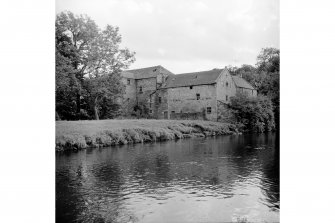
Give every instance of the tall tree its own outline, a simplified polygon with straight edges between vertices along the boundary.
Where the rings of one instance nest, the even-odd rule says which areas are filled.
[[[267,95],[271,99],[273,104],[274,110],[275,119],[277,127],[279,128],[279,124],[280,102],[280,80],[279,82],[280,76],[280,50],[275,48],[263,48],[258,56],[256,65],[258,70],[259,76],[258,74],[259,90],[261,94]]]
[[[263,48],[257,57],[257,62],[255,67],[251,65],[247,65],[245,64],[240,67],[235,67],[229,66],[228,68],[233,75],[240,75],[253,85],[257,89],[259,93],[268,97],[272,101],[274,112],[276,126],[279,127],[279,91],[280,63],[280,53],[279,49],[273,48]]]
[[[263,48],[260,53],[257,57],[257,61],[256,66],[257,67],[259,71],[264,71],[268,73],[279,72],[280,68],[280,53],[279,49],[273,48]]]
[[[70,63],[75,71],[74,73],[78,86],[76,89],[76,111],[78,115],[80,114],[83,95],[95,95],[99,90],[92,87],[104,88],[104,85],[100,86],[98,85],[106,82],[99,80],[89,82],[92,84],[86,84],[87,79],[99,78],[106,75],[110,77],[114,75],[118,76],[121,70],[122,69],[126,69],[131,63],[135,61],[134,52],[130,52],[127,48],[120,48],[120,44],[122,39],[119,33],[119,28],[107,25],[105,29],[101,30],[92,19],[85,15],[74,15],[72,12],[66,11],[58,14],[56,18],[56,50],[63,56],[67,58],[71,61]],[[109,78],[109,80],[120,81],[120,78]],[[89,88],[85,88],[85,86],[90,86]],[[87,101],[92,103],[91,99]],[[121,94],[120,90],[117,94]],[[117,92],[113,91],[116,95]],[[90,107],[95,107],[91,105]]]
[[[98,76],[99,77],[90,78],[86,80],[87,83],[88,95],[92,111],[94,112],[94,118],[99,121],[100,117],[100,114],[103,113],[108,117],[106,114],[118,107],[118,103],[121,99],[121,96],[124,90],[124,85],[122,85],[120,80],[120,75],[114,74],[115,75],[110,75],[106,75]],[[109,104],[109,107],[105,107],[106,104]]]
[[[60,52],[56,51],[56,71],[55,69],[56,75],[56,114],[58,118],[67,119],[75,119],[76,115],[76,97],[75,97],[79,84],[75,76],[75,70],[71,64],[71,62],[68,58],[63,56]]]

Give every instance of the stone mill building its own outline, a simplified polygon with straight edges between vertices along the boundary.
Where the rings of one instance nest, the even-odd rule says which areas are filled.
[[[239,92],[243,92],[251,97],[257,96],[257,90],[250,85],[246,80],[241,77],[231,75],[227,69],[214,69],[206,71],[178,74],[174,74],[160,65],[159,66],[123,71],[121,75],[126,88],[123,100],[123,105],[128,116],[137,111],[144,112],[145,109],[149,117],[159,119],[200,119],[216,121],[220,119],[222,112],[230,101],[230,97],[234,96]]]

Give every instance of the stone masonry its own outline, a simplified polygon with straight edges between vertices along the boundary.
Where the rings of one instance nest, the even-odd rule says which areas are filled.
[[[250,84],[240,77],[230,75],[227,69],[215,69],[207,71],[182,74],[175,75],[166,69],[160,66],[152,67],[126,71],[122,72],[123,82],[126,86],[126,90],[124,96],[123,105],[126,109],[126,115],[130,115],[134,113],[134,107],[147,108],[140,111],[148,110],[148,118],[163,119],[200,119],[218,121],[227,119],[230,115],[224,112],[227,104],[230,103],[230,97],[235,96],[237,92],[244,92],[253,97],[257,96],[257,90],[253,88]]]

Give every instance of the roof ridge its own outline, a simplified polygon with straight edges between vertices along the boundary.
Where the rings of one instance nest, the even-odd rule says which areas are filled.
[[[213,69],[211,70],[200,71],[192,72],[185,73],[175,74],[176,75],[181,75],[194,74],[208,72],[216,70],[221,70],[221,73],[223,69]]]
[[[161,66],[162,65],[157,65],[155,66],[147,67],[134,69],[128,70],[124,70],[127,71],[132,71],[145,69],[156,68]]]

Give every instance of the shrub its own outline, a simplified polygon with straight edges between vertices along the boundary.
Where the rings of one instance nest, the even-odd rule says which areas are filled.
[[[239,124],[239,126],[244,128],[243,131],[264,132],[271,131],[275,129],[275,125],[273,109],[272,103],[270,99],[266,97],[261,95],[255,98],[249,97],[244,94],[237,94],[236,96],[231,98],[231,104],[229,107],[232,111],[236,119]]]

